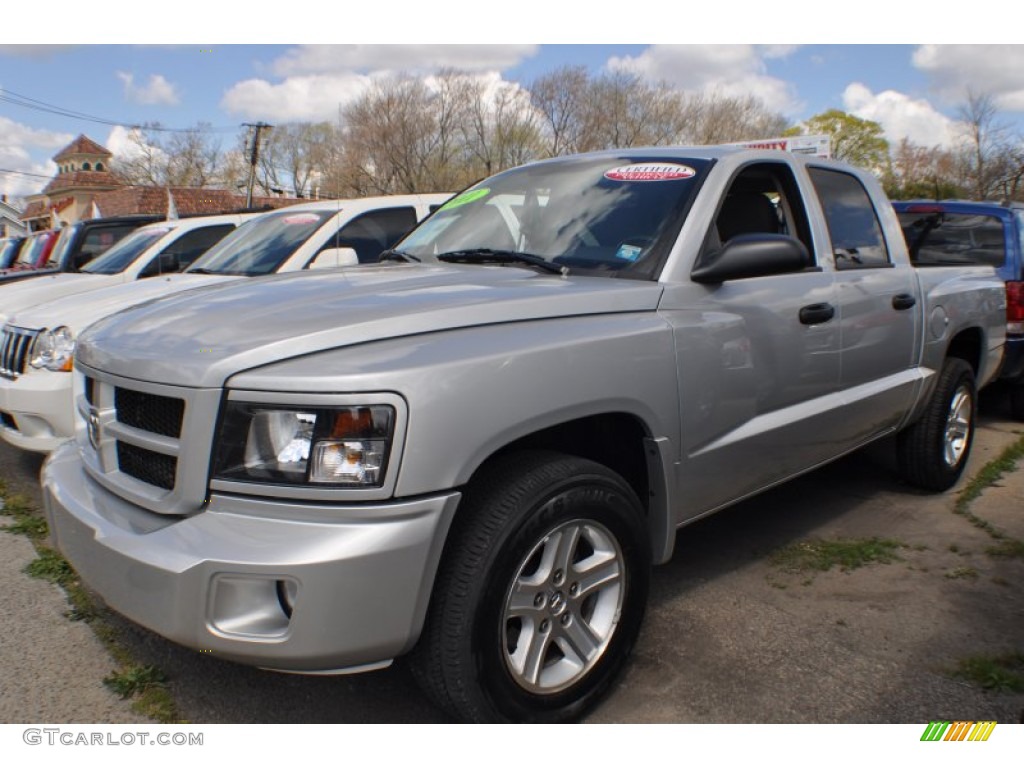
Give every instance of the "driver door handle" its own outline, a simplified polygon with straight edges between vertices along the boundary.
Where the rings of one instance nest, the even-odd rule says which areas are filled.
[[[916,303],[916,297],[908,293],[896,294],[892,299],[892,305],[895,310],[904,310],[912,308]]]
[[[814,325],[824,323],[832,319],[835,314],[835,309],[831,304],[825,303],[816,303],[804,307],[799,310],[799,319],[802,324],[809,325]]]

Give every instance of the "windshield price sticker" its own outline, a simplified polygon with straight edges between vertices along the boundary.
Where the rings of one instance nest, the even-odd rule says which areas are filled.
[[[490,188],[479,188],[462,193],[442,206],[442,210],[447,210],[461,206],[470,203],[487,196],[490,192]]]
[[[603,177],[615,181],[668,181],[692,178],[697,173],[694,169],[685,165],[670,163],[637,163],[629,165],[616,167],[605,172]]]
[[[282,219],[282,223],[289,225],[302,225],[315,223],[319,221],[319,217],[314,214],[293,214],[287,216]]]

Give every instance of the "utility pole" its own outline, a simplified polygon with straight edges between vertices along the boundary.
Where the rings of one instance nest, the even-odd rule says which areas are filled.
[[[274,126],[261,122],[253,124],[246,123],[242,124],[255,130],[254,132],[250,155],[250,172],[247,187],[246,204],[246,208],[251,208],[256,169],[259,156],[259,150],[261,134],[263,130],[270,129]]]

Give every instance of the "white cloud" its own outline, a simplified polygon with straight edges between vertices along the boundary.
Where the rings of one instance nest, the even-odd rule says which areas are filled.
[[[52,154],[72,141],[74,135],[64,133],[35,129],[0,115],[0,168],[17,173],[0,173],[0,192],[12,197],[19,197],[40,192],[57,170],[55,164],[48,159],[41,159],[43,153]]]
[[[442,68],[451,68],[491,78],[496,71],[513,66],[536,53],[538,45],[302,45],[290,49],[272,64],[271,71],[283,79],[278,82],[262,78],[255,78],[236,83],[226,91],[221,101],[221,108],[245,118],[282,121],[303,120],[331,120],[336,118],[339,110],[361,95],[374,78],[402,72],[421,72],[428,82],[430,74]]]
[[[282,121],[307,120],[315,121],[336,119],[339,109],[359,96],[371,81],[368,76],[351,73],[331,75],[315,75],[290,77],[277,85],[261,79],[251,79],[236,84],[227,91],[221,101],[221,107],[234,114],[249,118]]]
[[[921,45],[915,51],[912,58],[914,66],[929,76],[935,90],[942,98],[952,104],[963,103],[969,88],[976,93],[989,93],[996,99],[997,106],[1008,111],[1024,112],[1024,45]]]
[[[500,70],[515,66],[524,59],[535,55],[538,45],[423,45],[303,45],[292,48],[274,62],[273,70],[278,76],[287,77],[296,75],[329,74],[337,76],[347,72],[414,71],[433,70],[447,67],[469,71]]]
[[[148,82],[145,86],[135,84],[133,74],[121,71],[117,71],[116,75],[122,82],[124,86],[124,96],[130,102],[143,105],[175,105],[181,102],[176,87],[163,76],[158,74],[150,75]]]
[[[104,146],[113,154],[115,160],[131,160],[138,159],[147,154],[146,150],[148,147],[148,152],[158,158],[164,153],[159,148],[146,144],[143,138],[143,133],[137,128],[129,128],[122,126],[116,126],[111,129]]]
[[[850,83],[843,92],[844,109],[857,117],[877,122],[882,126],[887,140],[893,145],[906,138],[918,145],[951,147],[955,142],[957,134],[956,123],[939,112],[925,99],[913,99],[905,94],[891,90],[874,93],[862,83]]]
[[[738,45],[653,45],[638,56],[612,57],[607,64],[609,69],[633,72],[651,81],[664,81],[686,90],[697,91],[712,91],[728,96],[756,95],[770,110],[791,114],[799,111],[801,107],[792,84],[766,74],[764,59],[785,57],[795,50],[795,46],[782,45],[762,46]]]

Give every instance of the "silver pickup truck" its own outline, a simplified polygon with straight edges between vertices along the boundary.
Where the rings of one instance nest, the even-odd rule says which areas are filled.
[[[1005,330],[1005,289],[989,267],[911,268],[895,213],[872,177],[845,165],[780,152],[719,148],[617,150],[540,162],[492,176],[453,199],[372,266],[236,282],[161,300],[100,321],[81,335],[76,360],[77,438],[51,454],[42,473],[51,536],[79,573],[114,609],[171,640],[237,662],[293,672],[324,673],[380,668],[403,654],[433,700],[459,718],[485,721],[564,720],[579,717],[606,692],[630,655],[644,612],[650,566],[671,558],[677,528],[894,433],[903,474],[915,486],[942,491],[957,482],[971,447],[977,390],[999,367]]]

